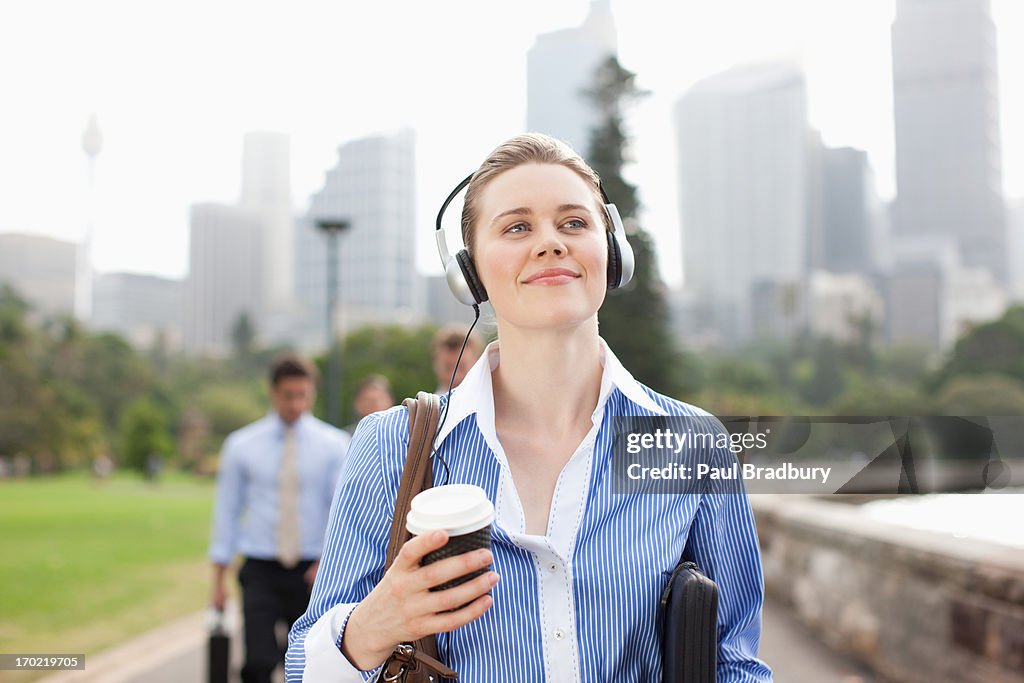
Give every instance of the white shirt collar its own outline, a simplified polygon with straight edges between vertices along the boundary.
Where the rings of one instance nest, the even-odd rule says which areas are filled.
[[[482,355],[466,375],[462,383],[452,391],[447,408],[447,416],[434,444],[436,450],[453,430],[469,415],[476,414],[480,429],[495,433],[492,375],[500,360],[499,343],[495,341],[489,344]],[[603,339],[600,339],[600,358],[603,368],[599,397],[593,416],[595,423],[600,421],[606,401],[614,389],[619,389],[627,399],[641,408],[660,416],[667,416],[667,412],[658,405],[622,365]]]
[[[293,423],[289,426],[274,409],[270,409],[266,416],[274,433],[279,436],[283,436],[287,431],[289,427],[295,428],[297,433],[302,430],[302,426],[307,422],[310,415],[308,412],[303,414]]]

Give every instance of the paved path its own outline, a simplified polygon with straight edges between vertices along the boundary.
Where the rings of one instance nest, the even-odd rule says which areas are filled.
[[[763,623],[760,655],[773,669],[775,682],[784,683],[883,683],[870,674],[868,670],[851,660],[836,654],[816,638],[810,630],[799,622],[783,604],[769,599],[766,603],[763,612]]]
[[[86,671],[66,672],[44,679],[43,683],[204,683],[206,679],[206,641],[204,617],[200,614],[182,619],[143,635],[115,649],[88,659]],[[854,662],[835,654],[820,642],[779,603],[770,600],[765,605],[761,649],[761,656],[775,670],[775,680],[781,683],[881,683]],[[242,648],[237,636],[237,627],[232,625],[231,630],[236,633],[231,646],[234,679],[237,683]]]

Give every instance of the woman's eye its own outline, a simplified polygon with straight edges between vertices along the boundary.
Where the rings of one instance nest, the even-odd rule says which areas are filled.
[[[524,223],[517,223],[507,228],[506,233],[519,233],[527,231],[527,225]]]
[[[587,224],[583,221],[579,219],[572,219],[563,224],[563,226],[568,228],[576,230],[587,228]]]

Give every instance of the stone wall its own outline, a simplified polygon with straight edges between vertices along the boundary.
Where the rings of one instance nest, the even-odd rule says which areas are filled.
[[[853,505],[794,495],[751,495],[763,552],[766,591],[790,606],[796,615],[834,649],[851,654],[866,663],[883,679],[897,683],[1024,683],[1024,550],[892,525],[863,517]],[[1024,524],[1024,498],[1021,519]]]

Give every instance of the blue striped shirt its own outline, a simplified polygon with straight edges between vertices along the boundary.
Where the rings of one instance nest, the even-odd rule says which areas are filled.
[[[660,395],[635,381],[602,342],[602,382],[592,428],[559,475],[552,498],[547,535],[525,535],[525,519],[509,466],[495,430],[491,373],[499,361],[497,344],[492,344],[453,394],[446,422],[435,443],[451,470],[448,483],[472,483],[482,487],[495,504],[496,519],[492,529],[493,568],[502,578],[492,592],[494,605],[476,621],[436,637],[441,658],[459,672],[462,683],[504,681],[552,683],[661,680],[659,616],[660,596],[688,538],[694,560],[720,585],[718,675],[719,683],[771,681],[771,670],[757,658],[763,579],[754,521],[746,495],[697,493],[688,495],[617,494],[612,492],[611,416],[708,415],[702,411]],[[355,434],[330,517],[323,558],[307,612],[293,625],[285,663],[288,683],[355,682],[372,679],[376,672],[358,672],[338,648],[349,613],[382,578],[387,541],[408,440],[407,411],[400,406],[365,419]],[[434,467],[435,483],[441,483],[442,468]]]
[[[210,545],[208,555],[213,563],[228,565],[237,551],[247,557],[270,560],[277,557],[279,478],[284,446],[286,425],[276,413],[272,412],[263,418],[231,433],[222,448]],[[294,424],[299,478],[299,505],[300,553],[303,560],[320,558],[326,525],[335,489],[349,442],[348,434],[306,413]]]

